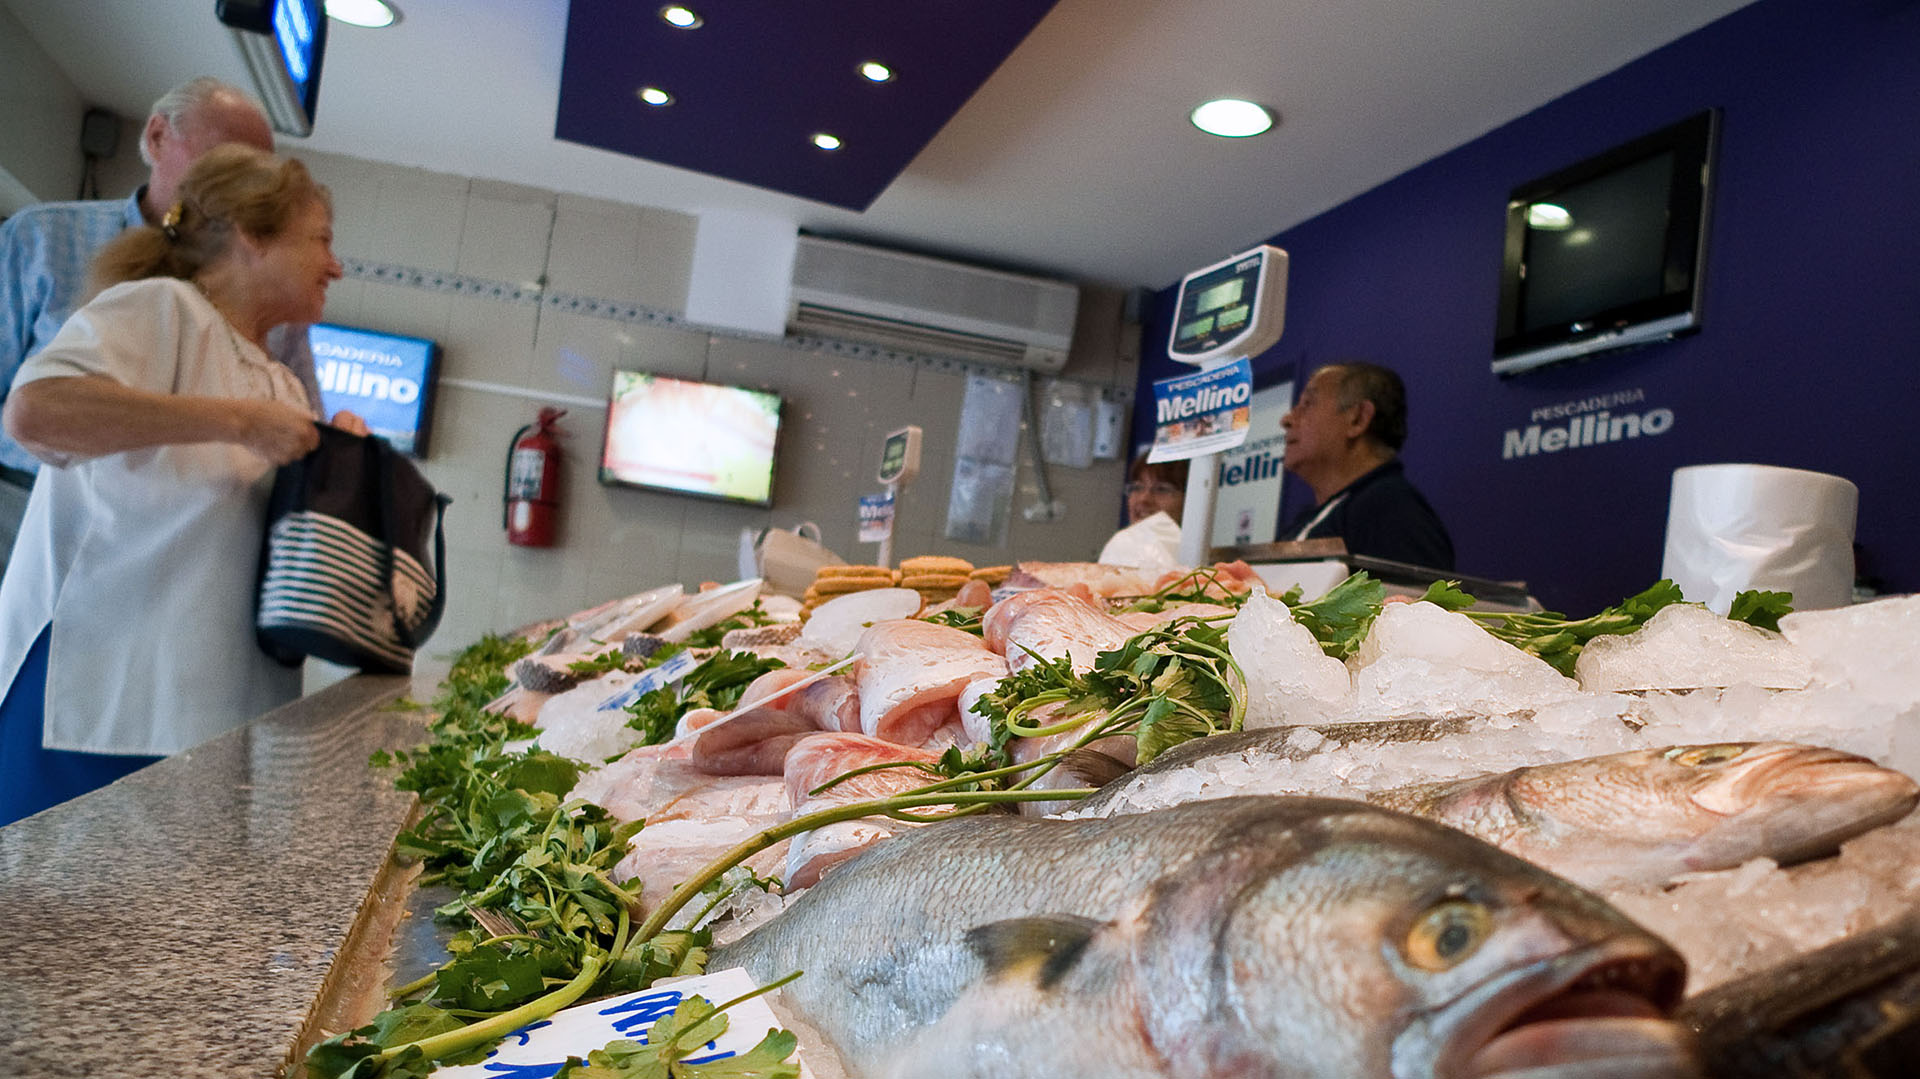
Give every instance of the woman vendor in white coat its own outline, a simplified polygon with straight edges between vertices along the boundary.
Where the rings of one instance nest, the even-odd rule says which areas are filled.
[[[51,343],[21,367],[4,406],[5,430],[50,467],[40,471],[0,593],[0,825],[64,801],[240,725],[300,695],[300,670],[281,667],[256,647],[252,625],[253,595],[267,499],[276,467],[299,458],[318,444],[315,419],[300,379],[265,352],[266,333],[275,325],[318,321],[329,284],[343,275],[333,252],[330,197],[300,163],[237,144],[206,152],[190,169],[161,225],[129,229],[100,253],[92,270],[98,295],[73,315]],[[343,412],[335,422],[365,434],[359,419]]]

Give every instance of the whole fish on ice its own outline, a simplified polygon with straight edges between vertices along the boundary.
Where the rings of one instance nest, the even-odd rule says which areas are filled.
[[[1589,893],[1462,833],[1357,802],[1301,798],[1239,798],[1095,821],[976,816],[906,833],[839,868],[769,923],[713,953],[713,967],[743,966],[762,982],[802,969],[804,975],[783,989],[787,1003],[829,1040],[860,1077],[1281,1077],[1342,1079],[1575,1075],[1641,1079],[1697,1075],[1688,1035],[1667,1017],[1681,997],[1685,965],[1673,950]]]
[[[1169,801],[1253,793],[1355,797],[1462,829],[1589,887],[1634,882],[1658,883],[1684,872],[1730,868],[1758,856],[1788,863],[1833,852],[1842,841],[1903,817],[1920,802],[1920,786],[1903,774],[1854,755],[1820,747],[1772,742],[1663,747],[1518,767],[1508,771],[1379,789],[1341,789],[1336,768],[1305,787],[1286,766],[1324,753],[1371,752],[1471,733],[1484,719],[1452,717],[1442,720],[1271,729],[1216,736],[1182,746],[1070,810],[1077,817],[1150,809]],[[1210,762],[1231,760],[1241,781],[1197,788],[1180,777],[1206,775]]]

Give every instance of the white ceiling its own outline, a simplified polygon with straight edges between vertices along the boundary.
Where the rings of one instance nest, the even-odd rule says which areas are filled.
[[[1156,288],[1336,205],[1751,1],[1747,0],[1064,0],[865,214],[843,210],[553,139],[567,0],[397,0],[403,21],[383,31],[332,25],[315,134],[285,145],[652,206],[694,212],[715,208],[774,216],[808,229],[1111,284]],[[245,69],[210,0],[0,0],[91,102],[137,118],[166,87],[203,72],[247,85]],[[1280,126],[1252,141],[1214,140],[1186,123],[1191,106],[1218,95],[1249,96],[1279,110]],[[652,3],[639,2],[634,17],[651,17]]]

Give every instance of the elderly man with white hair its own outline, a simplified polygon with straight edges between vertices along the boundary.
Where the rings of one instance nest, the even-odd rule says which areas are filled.
[[[140,154],[149,167],[148,181],[126,199],[55,202],[29,206],[0,225],[0,404],[21,364],[51,341],[69,315],[87,299],[89,266],[98,251],[130,226],[159,223],[175,200],[178,185],[192,163],[213,146],[236,142],[269,152],[274,148],[271,128],[259,105],[243,90],[204,75],[172,89],[155,101],[141,131]],[[0,558],[10,550],[39,461],[11,439],[0,433]],[[317,410],[320,398],[304,327],[281,327],[271,342],[273,354],[300,378]]]

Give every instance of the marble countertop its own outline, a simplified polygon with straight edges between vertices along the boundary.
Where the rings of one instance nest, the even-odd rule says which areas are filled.
[[[408,678],[359,675],[278,709],[247,726],[129,776],[116,784],[0,829],[0,1076],[17,1079],[136,1074],[194,1079],[255,1079],[288,1073],[292,1053],[329,1018],[314,1013],[344,977],[335,958],[360,946],[350,935],[390,874],[391,845],[414,801],[366,763],[372,750],[417,745],[426,737],[417,713],[392,710],[389,703],[411,688]]]

